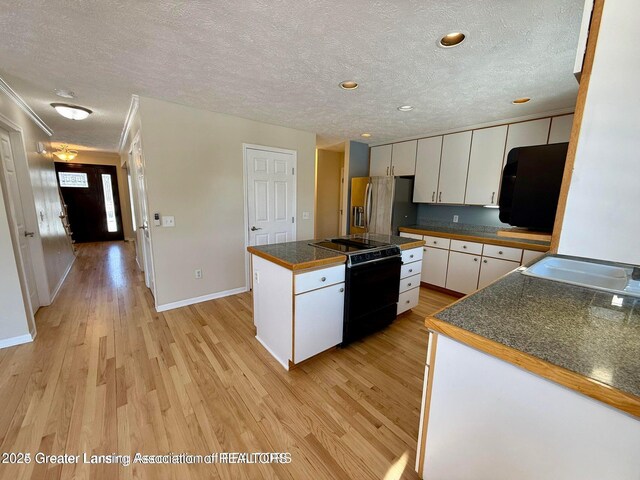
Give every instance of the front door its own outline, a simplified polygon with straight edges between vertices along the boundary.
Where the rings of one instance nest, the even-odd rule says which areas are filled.
[[[30,316],[38,309],[40,305],[30,251],[28,242],[36,233],[27,231],[23,208],[11,145],[10,138],[7,132],[0,130],[0,154],[2,161],[2,170],[4,182],[3,188],[6,192],[11,226],[17,242],[18,254],[22,258],[18,259],[20,274],[23,279],[23,295],[29,299]]]
[[[249,245],[262,245],[292,241],[296,239],[295,211],[295,195],[296,179],[295,175],[296,161],[295,152],[247,147],[245,153],[247,172],[248,237]]]
[[[117,171],[115,166],[77,164],[56,162],[55,167],[64,202],[67,206],[67,212],[73,240],[77,243],[120,240],[124,239],[117,182]]]

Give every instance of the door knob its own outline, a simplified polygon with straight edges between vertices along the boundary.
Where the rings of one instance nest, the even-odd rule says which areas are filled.
[[[137,228],[142,229],[144,230],[148,228],[146,225],[142,225]]]
[[[251,231],[255,231],[263,229],[258,227],[253,226],[251,227]]]
[[[25,237],[31,237],[33,238],[34,236],[34,232],[29,232],[25,231],[24,234]]]

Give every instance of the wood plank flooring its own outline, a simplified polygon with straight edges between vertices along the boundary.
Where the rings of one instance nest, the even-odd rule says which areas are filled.
[[[0,464],[0,479],[210,479],[245,479],[268,478],[297,479],[382,479],[392,463],[407,451],[409,457],[403,478],[418,478],[413,471],[426,347],[425,316],[456,299],[443,294],[422,289],[419,308],[398,318],[391,327],[351,346],[326,353],[287,373],[253,337],[251,295],[247,293],[156,314],[152,298],[135,264],[133,246],[122,242],[79,245],[78,257],[55,304],[39,310],[36,317],[38,335],[34,343],[0,350],[0,452],[31,453],[30,464]],[[290,452],[292,461],[287,464],[134,464],[128,465],[72,463],[36,463],[33,458],[37,451],[49,455],[119,455],[183,453],[207,455],[212,452]]]

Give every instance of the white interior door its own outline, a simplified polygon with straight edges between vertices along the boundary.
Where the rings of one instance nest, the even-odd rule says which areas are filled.
[[[9,134],[0,129],[0,153],[2,160],[2,167],[6,200],[9,207],[9,215],[13,232],[18,250],[18,267],[22,280],[22,291],[29,310],[28,314],[31,318],[40,305],[33,266],[28,241],[36,234],[27,230],[16,172],[14,159]]]
[[[135,175],[135,187],[137,191],[138,205],[138,216],[137,239],[141,247],[145,277],[145,283],[155,297],[155,290],[151,244],[149,226],[149,220],[147,204],[145,176],[144,171],[144,161],[139,137],[134,140],[132,149],[133,155]]]
[[[296,175],[296,156],[295,152],[265,149],[254,147],[246,147],[245,153],[247,177],[247,193],[248,245],[261,245],[294,241],[296,237],[295,213]]]

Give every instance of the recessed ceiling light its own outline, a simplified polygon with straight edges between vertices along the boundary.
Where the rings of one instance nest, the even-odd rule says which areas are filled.
[[[397,108],[399,111],[406,112],[410,111],[414,109],[414,107],[410,105],[402,105],[404,106],[400,106]]]
[[[357,83],[354,81],[344,81],[340,83],[340,87],[343,89],[348,90],[353,90],[357,88],[358,88],[358,83]]]
[[[372,137],[371,136],[371,134],[369,133],[363,133],[362,132],[361,137],[368,138]]]
[[[75,98],[76,94],[72,91],[67,89],[56,89],[54,90],[57,96],[64,98],[70,99]]]
[[[92,112],[92,111],[84,107],[73,105],[66,104],[62,103],[51,103],[51,106],[62,116],[69,119],[74,120],[82,120],[87,118]]]
[[[530,101],[532,99],[528,97],[521,97],[523,98],[518,98],[512,101],[513,104],[517,105],[524,104]]]
[[[443,36],[439,41],[439,46],[446,48],[454,47],[460,44],[465,40],[466,36],[464,33],[458,32],[453,32]]]

